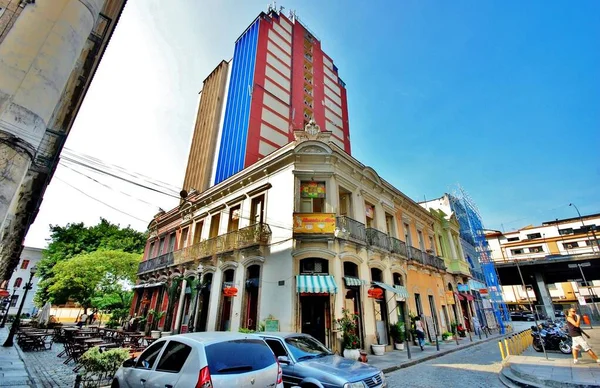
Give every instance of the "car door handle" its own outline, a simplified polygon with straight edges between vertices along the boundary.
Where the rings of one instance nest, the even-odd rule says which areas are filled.
[[[146,379],[140,379],[140,381],[143,385],[144,383],[145,385]]]
[[[169,384],[167,384],[166,383],[165,388],[173,388],[173,386]]]

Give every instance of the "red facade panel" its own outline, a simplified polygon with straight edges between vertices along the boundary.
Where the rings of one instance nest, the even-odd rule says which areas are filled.
[[[342,121],[343,125],[344,143],[345,152],[351,155],[350,137],[349,128],[349,121],[348,114],[347,97],[346,88],[342,86],[341,91],[342,113],[343,114]]]
[[[326,130],[325,124],[324,87],[323,53],[321,49],[321,43],[315,40],[313,44],[313,74],[315,87],[314,89],[313,116],[315,121],[321,128],[321,130]]]

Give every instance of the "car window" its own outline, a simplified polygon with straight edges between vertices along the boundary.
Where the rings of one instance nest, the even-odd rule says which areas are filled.
[[[265,339],[265,340],[267,344],[271,349],[275,355],[276,357],[283,356],[288,356],[287,352],[284,347],[280,340],[272,339]]]
[[[312,358],[321,357],[332,353],[322,344],[317,340],[311,337],[303,336],[294,337],[286,338],[285,341],[290,351],[296,359],[296,360],[300,361]]]
[[[135,367],[143,369],[152,369],[152,368],[166,341],[161,341],[153,344],[144,351],[139,357]]]
[[[190,346],[184,344],[177,341],[170,341],[164,351],[157,365],[156,369],[157,371],[177,373],[181,370],[187,359],[192,349]]]
[[[245,339],[222,342],[209,345],[205,349],[210,375],[245,373],[263,369],[277,363],[271,350],[264,341],[257,339]]]

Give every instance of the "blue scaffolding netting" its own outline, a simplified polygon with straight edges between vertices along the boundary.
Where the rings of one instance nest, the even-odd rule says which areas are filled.
[[[493,311],[501,331],[501,333],[505,333],[505,322],[509,321],[510,317],[508,309],[502,297],[502,289],[496,269],[491,256],[490,249],[485,236],[482,220],[475,204],[461,187],[456,195],[449,195],[450,199],[451,207],[455,214],[460,226],[460,233],[462,238],[475,247],[488,290]]]

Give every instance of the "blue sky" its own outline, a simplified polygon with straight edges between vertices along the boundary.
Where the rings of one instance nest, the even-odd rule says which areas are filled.
[[[562,1],[379,1],[371,2],[306,0],[278,2],[288,10],[295,9],[301,20],[321,39],[325,51],[333,58],[348,89],[351,142],[354,156],[415,200],[432,199],[455,189],[459,182],[477,203],[486,227],[507,230],[577,214],[568,202],[574,202],[583,213],[600,212],[600,50],[600,2],[590,0],[573,3]],[[222,59],[231,59],[234,41],[259,12],[266,9],[266,1],[217,1],[173,0],[165,8],[163,0],[129,0],[68,140],[66,147],[180,187],[182,182],[202,81]],[[100,216],[143,230],[159,206],[167,209],[177,202],[99,177],[109,186],[142,198],[153,205],[144,204],[99,185],[61,166],[47,191],[41,210],[25,244],[43,247],[49,225],[80,221],[93,225]],[[121,214],[81,194],[64,181],[138,218]]]

